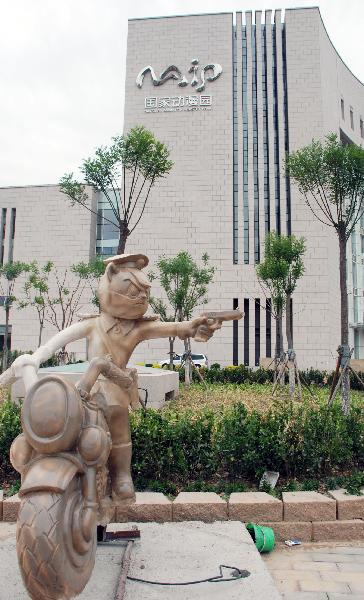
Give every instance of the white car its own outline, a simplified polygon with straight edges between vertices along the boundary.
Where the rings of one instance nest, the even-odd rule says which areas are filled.
[[[192,354],[192,360],[196,367],[204,367],[208,368],[208,360],[206,355],[202,354]],[[175,354],[174,352],[173,363],[176,366],[181,366],[182,360],[182,355]],[[158,362],[159,365],[163,368],[168,367],[170,363],[169,354],[166,359]]]

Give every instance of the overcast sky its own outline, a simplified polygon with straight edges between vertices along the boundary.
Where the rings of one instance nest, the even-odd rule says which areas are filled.
[[[82,160],[92,154],[96,146],[109,143],[111,136],[122,131],[123,120],[124,82],[128,18],[181,14],[309,6],[316,4],[306,0],[275,2],[268,0],[259,4],[253,1],[212,0],[63,0],[0,0],[1,13],[0,32],[0,131],[1,135],[0,156],[0,186],[57,183],[64,172],[76,171]],[[363,40],[364,24],[364,0],[322,0],[319,5],[329,35],[342,58],[357,77],[364,82]]]

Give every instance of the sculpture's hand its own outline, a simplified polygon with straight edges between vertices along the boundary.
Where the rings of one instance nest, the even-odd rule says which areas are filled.
[[[25,354],[16,358],[14,362],[12,363],[11,368],[16,378],[22,377],[23,373],[23,368],[26,366],[30,366],[34,367],[35,371],[37,371],[40,363],[38,358],[35,355]]]
[[[208,316],[202,316],[194,319],[188,323],[190,328],[190,332],[188,336],[194,338],[198,333],[198,337],[206,341],[211,338],[215,331],[221,328],[221,320],[216,319],[208,318]],[[196,339],[198,341],[202,341]]]

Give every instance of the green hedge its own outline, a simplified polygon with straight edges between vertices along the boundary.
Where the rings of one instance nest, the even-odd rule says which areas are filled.
[[[347,417],[343,416],[339,402],[329,409],[322,403],[310,401],[299,403],[276,401],[267,413],[249,412],[241,402],[217,411],[206,409],[195,412],[189,410],[137,411],[131,414],[131,425],[133,444],[133,474],[138,487],[142,488],[146,482],[153,480],[156,484],[168,481],[175,485],[186,486],[195,481],[216,482],[221,481],[233,483],[241,480],[254,481],[266,470],[278,470],[283,478],[320,478],[354,471],[364,467],[364,407],[354,402]],[[11,441],[21,431],[19,408],[7,400],[0,407],[0,468],[3,479],[14,474],[8,459]]]
[[[218,363],[214,363],[208,370],[204,367],[200,368],[200,372],[205,380],[209,383],[232,383],[236,384],[255,383],[263,384],[266,383],[273,383],[274,370],[261,368],[253,369],[244,365],[221,367]],[[299,372],[303,381],[310,385],[330,386],[333,378],[333,372],[322,371],[313,368]],[[350,381],[351,389],[364,391],[364,388],[353,374],[350,372]],[[184,382],[184,369],[179,369],[179,377],[181,382]],[[193,381],[198,382],[201,380],[197,373],[193,370]],[[359,377],[364,381],[364,373],[358,373]]]
[[[135,479],[141,483],[151,480],[160,481],[166,480],[185,485],[192,480],[209,480],[219,478],[232,482],[242,479],[255,480],[265,470],[278,470],[283,477],[321,477],[360,468],[364,465],[364,415],[362,406],[353,406],[347,418],[343,415],[339,404],[335,404],[330,411],[325,405],[311,402],[295,403],[288,402],[276,402],[267,413],[263,414],[254,411],[249,413],[243,404],[239,403],[216,412],[206,409],[196,414],[189,410],[180,412],[169,410],[159,412],[151,410],[134,413],[131,418],[133,445],[133,468]]]

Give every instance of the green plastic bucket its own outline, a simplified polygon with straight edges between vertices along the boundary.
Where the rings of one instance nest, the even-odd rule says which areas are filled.
[[[273,529],[264,526],[260,526],[253,523],[248,523],[246,527],[252,538],[256,546],[257,550],[261,553],[269,552],[272,551],[275,545],[275,538]]]

